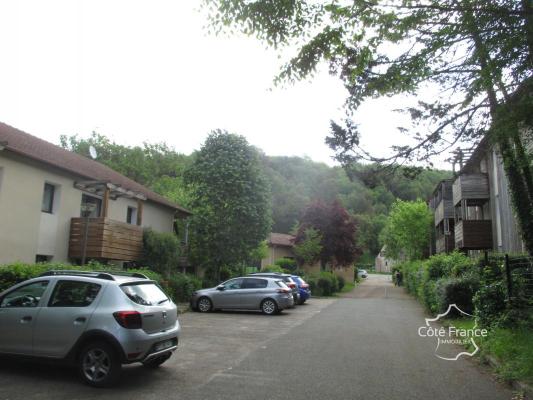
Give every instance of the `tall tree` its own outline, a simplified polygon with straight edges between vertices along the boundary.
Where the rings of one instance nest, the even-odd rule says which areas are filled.
[[[398,259],[405,258],[409,260],[414,260],[422,258],[424,254],[429,248],[430,235],[431,231],[430,229],[433,218],[426,203],[420,200],[412,202],[397,200],[393,205],[387,220],[382,235],[382,239],[383,243],[386,247],[386,255],[394,259]]]
[[[270,231],[271,224],[270,209],[270,191],[269,186],[262,172],[257,150],[248,144],[244,137],[218,130],[209,135],[190,167],[185,173],[185,181],[192,193],[191,203],[194,213],[191,223],[191,253],[195,261],[206,268],[217,279],[222,267],[237,268],[247,261]]]
[[[306,208],[302,217],[295,241],[296,246],[299,246],[307,240],[309,229],[314,229],[320,234],[321,238],[320,244],[321,248],[319,256],[322,268],[326,268],[328,264],[335,266],[344,266],[352,264],[361,253],[356,241],[357,226],[355,221],[337,199],[331,203],[327,204],[321,201],[316,201],[312,203]]]
[[[211,11],[211,22],[217,31],[235,27],[276,47],[297,46],[297,52],[282,68],[277,80],[290,82],[312,76],[322,61],[329,63],[330,71],[341,79],[347,89],[346,120],[334,122],[327,142],[336,152],[338,159],[350,172],[355,161],[363,159],[388,164],[403,163],[407,161],[430,161],[431,157],[462,142],[471,144],[487,134],[502,154],[514,204],[528,252],[533,252],[533,174],[531,162],[522,142],[523,125],[532,128],[533,90],[533,6],[531,0],[356,0],[352,1],[276,0],[204,0]],[[418,96],[418,105],[407,107],[403,110],[412,117],[413,125],[400,131],[411,134],[412,145],[393,145],[389,155],[372,155],[360,146],[360,132],[352,117],[361,103],[368,99],[401,94]],[[429,88],[431,98],[424,98],[422,93]]]

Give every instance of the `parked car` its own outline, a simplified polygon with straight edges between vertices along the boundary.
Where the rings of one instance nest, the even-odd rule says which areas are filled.
[[[36,278],[18,284],[0,294],[0,353],[18,356],[29,356],[61,360],[76,365],[82,379],[88,384],[99,387],[112,385],[118,378],[123,364],[142,362],[146,367],[155,368],[165,362],[177,347],[180,330],[176,306],[154,281],[141,274],[120,274],[107,272],[50,271]]]
[[[293,307],[294,303],[291,290],[281,279],[275,278],[262,277],[240,277],[231,279],[213,288],[199,290],[193,293],[190,304],[192,309],[202,312],[208,312],[213,310],[224,309],[260,310],[265,314],[270,315],[278,313],[285,309]]]
[[[300,303],[300,295],[299,291],[298,286],[290,274],[274,273],[262,272],[257,273],[253,273],[248,276],[258,276],[274,278],[283,280],[284,283],[290,288],[293,295],[295,305]]]
[[[368,276],[368,272],[366,270],[362,269],[358,269],[358,277],[363,278],[365,278],[365,280]]]
[[[306,283],[301,277],[297,276],[292,276],[290,277],[294,280],[298,287],[300,296],[300,299],[298,304],[304,304],[311,296],[311,292],[309,284]]]

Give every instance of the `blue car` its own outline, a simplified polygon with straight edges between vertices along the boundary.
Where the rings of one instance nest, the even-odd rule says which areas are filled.
[[[290,277],[295,281],[297,285],[299,290],[300,296],[299,304],[301,305],[301,304],[305,303],[305,301],[311,297],[311,291],[309,286],[301,277],[295,275]]]

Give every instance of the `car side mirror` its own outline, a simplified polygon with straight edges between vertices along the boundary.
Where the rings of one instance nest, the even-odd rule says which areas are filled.
[[[222,285],[220,285],[216,287],[216,290],[223,291],[225,290],[225,287]]]

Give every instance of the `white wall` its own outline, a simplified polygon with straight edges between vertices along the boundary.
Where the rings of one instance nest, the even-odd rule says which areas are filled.
[[[65,172],[19,156],[7,151],[0,151],[0,264],[18,261],[33,263],[37,254],[53,256],[53,261],[62,262],[68,261],[68,246],[71,218],[80,216],[82,191],[74,187],[74,183],[78,178]],[[143,225],[162,232],[172,232],[174,210],[151,202],[144,202]],[[130,199],[120,198],[116,200],[110,200],[108,217],[126,223],[128,206],[137,207],[137,201]],[[45,182],[55,185],[54,208],[52,214],[41,212],[42,199]]]

